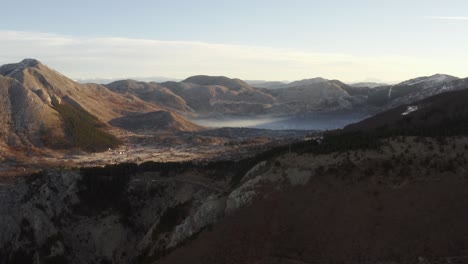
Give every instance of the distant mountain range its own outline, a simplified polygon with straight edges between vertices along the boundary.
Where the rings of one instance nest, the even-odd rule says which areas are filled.
[[[374,88],[382,86],[387,86],[389,85],[385,83],[369,82],[357,82],[359,83],[354,83],[350,84],[350,86],[357,87],[363,87]]]
[[[308,79],[285,84],[277,83],[271,84],[273,88],[260,88],[239,79],[232,79],[221,76],[205,76],[201,75],[188,78],[180,82],[144,83],[130,80],[111,83],[106,86],[113,91],[131,94],[149,102],[170,107],[179,111],[192,112],[201,115],[243,115],[288,114],[319,111],[331,111],[355,108],[366,104],[366,98],[369,88],[365,87],[353,87],[336,80],[328,80],[321,78]],[[167,99],[172,97],[171,102],[178,102],[170,104]]]
[[[222,114],[246,115],[251,114],[264,114],[277,100],[266,91],[260,89],[254,88],[242,80],[224,77],[202,76],[194,76],[180,82],[148,83],[140,83],[138,88],[135,81],[122,81],[111,83],[106,86],[113,91],[136,96],[144,100],[160,105],[171,107],[175,110],[203,115]]]
[[[294,87],[295,86],[307,84],[318,83],[316,82],[326,81],[326,79],[319,77],[317,78],[313,78],[290,82],[282,81],[284,82],[278,81],[246,81],[246,82],[255,87],[262,88],[274,89],[279,88]],[[373,88],[381,86],[386,86],[389,84],[374,82],[359,82],[355,83],[348,83],[349,86],[356,87],[364,87]]]
[[[89,83],[106,84],[124,79],[123,78],[102,78],[96,77],[98,78],[81,78],[75,79],[76,82],[84,84]],[[132,77],[124,78],[126,79],[130,79],[142,82],[157,82],[176,81],[180,81],[180,79],[164,77],[156,76],[152,77]]]
[[[29,150],[33,147],[70,148],[97,151],[120,143],[113,130],[156,132],[198,131],[205,129],[186,120],[184,115],[204,115],[291,114],[317,112],[339,113],[366,110],[377,114],[358,123],[321,134],[310,133],[307,140],[278,146],[253,157],[207,163],[189,162],[159,162],[129,163],[77,169],[53,169],[21,178],[13,186],[0,185],[0,224],[4,227],[0,234],[0,263],[259,263],[297,264],[310,263],[465,263],[468,244],[468,202],[467,158],[468,140],[468,80],[441,74],[413,79],[397,84],[374,87],[352,86],[339,81],[317,78],[299,81],[275,89],[259,88],[244,81],[220,76],[192,76],[180,82],[148,83],[130,80],[117,81],[106,85],[77,83],[35,60],[28,59],[21,62],[0,66],[0,151],[7,149]],[[213,133],[231,133],[231,128]]]
[[[410,94],[434,94],[429,97],[382,112],[372,117],[339,130],[326,133],[319,141],[301,142],[256,165],[240,180],[239,187],[230,193],[226,204],[225,215],[219,222],[162,258],[156,263],[225,263],[233,260],[237,263],[451,263],[466,263],[465,253],[468,244],[465,223],[468,216],[465,212],[468,182],[466,178],[468,121],[468,79],[460,79],[445,75],[436,75],[415,79],[393,86],[400,93],[391,98],[405,98],[412,101]],[[456,240],[457,247],[446,246]],[[261,250],[250,250],[262,245]]]
[[[240,79],[233,79],[221,76],[193,76],[179,82],[171,81],[158,83],[129,80],[116,81],[106,85],[92,84],[81,84],[72,80],[34,59],[26,59],[18,63],[7,64],[0,67],[0,91],[2,95],[0,105],[0,141],[7,146],[20,147],[30,146],[59,148],[78,147],[90,150],[101,150],[119,143],[117,139],[110,132],[113,126],[125,129],[143,129],[177,131],[192,131],[203,129],[189,121],[183,116],[220,116],[227,115],[244,116],[267,115],[286,115],[315,112],[356,111],[366,111],[371,114],[414,102],[440,93],[468,88],[467,80],[441,74],[413,79],[394,85],[385,85],[372,88],[359,85],[349,85],[337,80],[329,80],[322,78],[306,79],[285,84],[277,83],[269,83],[274,89],[258,88],[259,84],[252,85]],[[148,120],[141,128],[133,120]]]
[[[200,115],[237,115],[294,114],[308,112],[359,111],[366,111],[371,114],[419,100],[446,91],[457,90],[466,88],[459,78],[448,75],[437,74],[432,76],[418,78],[393,85],[388,85],[376,83],[361,83],[349,85],[337,80],[329,80],[322,78],[315,78],[285,83],[278,82],[264,83],[254,82],[250,84],[239,79],[232,79],[221,76],[194,76],[179,82],[146,83],[138,82],[140,87],[137,87],[136,82],[131,80],[115,82],[106,86],[113,91],[133,95],[152,103],[172,108],[178,111]]]

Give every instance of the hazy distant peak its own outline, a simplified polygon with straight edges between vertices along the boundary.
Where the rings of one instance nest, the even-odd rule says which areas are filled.
[[[285,87],[287,84],[287,82],[278,81],[274,81],[256,80],[246,80],[245,82],[254,87],[261,88],[265,88],[272,89]]]
[[[421,83],[437,83],[448,82],[459,79],[458,77],[453,76],[445,74],[437,74],[430,76],[426,76],[408,80],[401,83],[398,85],[413,85]]]
[[[250,87],[250,85],[244,81],[243,81],[239,79],[233,79],[223,76],[213,76],[201,75],[197,75],[188,78],[183,81],[183,82],[187,83],[191,83],[201,85],[218,85],[233,89],[239,89],[245,87]]]
[[[152,90],[157,89],[165,89],[159,83],[155,82],[146,82],[130,79],[124,79],[126,80],[121,80],[115,81],[105,85],[107,87],[113,91],[121,91],[119,92],[125,91],[130,92],[128,91],[143,89],[143,90],[148,89]]]
[[[317,77],[315,78],[305,79],[297,81],[292,82],[287,84],[287,87],[303,86],[308,85],[316,84],[326,82],[330,80],[321,77]]]
[[[114,81],[108,84],[108,85],[117,84],[133,84],[144,83],[136,80],[130,79],[123,79],[125,80],[120,80]]]
[[[359,83],[355,83],[347,84],[353,87],[363,87],[374,88],[384,86],[388,86],[388,84],[387,83],[375,82],[357,82]]]
[[[322,82],[327,81],[329,80],[321,77],[314,77],[316,78],[303,79],[302,81],[307,82],[311,82],[313,83],[318,82]]]

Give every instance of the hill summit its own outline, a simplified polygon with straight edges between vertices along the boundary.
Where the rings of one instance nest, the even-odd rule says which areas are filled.
[[[0,66],[0,122],[1,126],[0,131],[0,145],[17,149],[26,148],[48,148],[59,149],[78,148],[89,151],[98,151],[119,145],[119,140],[110,133],[111,127],[108,122],[125,116],[160,111],[171,111],[163,107],[144,101],[131,94],[124,94],[113,92],[104,86],[96,84],[79,84],[35,59],[25,59],[20,62]],[[177,120],[181,122],[189,122],[177,115]]]
[[[242,88],[251,88],[251,86],[247,83],[246,82],[236,78],[237,79],[232,79],[227,77],[221,76],[214,76],[200,75],[196,75],[198,76],[193,76],[186,79],[182,82],[189,83],[191,83],[201,85],[218,85],[226,87],[234,90],[238,90]]]

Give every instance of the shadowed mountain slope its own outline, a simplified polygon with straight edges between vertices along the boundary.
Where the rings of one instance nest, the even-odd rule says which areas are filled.
[[[401,133],[419,135],[450,135],[463,134],[468,132],[468,108],[466,103],[468,100],[468,79],[457,80],[456,86],[459,91],[446,92],[406,105],[400,106],[376,115],[360,122],[347,126],[343,131],[375,131],[381,133]]]
[[[368,99],[369,104],[381,107],[389,108],[409,103],[423,99],[436,94],[457,89],[456,82],[460,79],[453,76],[441,74],[436,74],[428,77],[421,77],[402,82],[398,84],[379,87],[371,90],[370,91]]]
[[[0,138],[5,147],[9,146],[17,149],[23,147],[47,147],[56,149],[79,148],[91,151],[103,150],[120,144],[117,138],[108,132],[110,128],[107,122],[127,115],[161,111],[171,111],[166,107],[146,102],[129,93],[124,94],[113,92],[104,86],[96,84],[79,84],[36,60],[32,59],[26,59],[21,62],[0,66],[0,93],[2,97],[0,104],[0,121],[2,125]],[[184,104],[183,99],[173,94],[166,88],[162,88],[159,93],[166,96],[159,101],[175,107],[180,103]],[[174,114],[174,120],[179,125],[173,125],[174,130],[178,127],[185,129],[196,126],[185,120],[180,116]],[[144,86],[143,89],[156,89],[160,87]],[[170,112],[166,112],[168,116],[173,116]],[[162,126],[167,126],[165,122]]]

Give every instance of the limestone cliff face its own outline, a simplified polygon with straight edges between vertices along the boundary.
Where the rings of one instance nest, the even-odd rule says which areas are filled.
[[[258,164],[240,180],[238,187],[229,192],[226,204],[225,217],[209,230],[201,232],[197,237],[156,262],[160,264],[191,263],[207,264],[226,263],[378,263],[395,264],[424,263],[466,263],[466,250],[468,246],[468,231],[466,227],[468,189],[468,181],[465,175],[467,167],[464,146],[466,138],[447,138],[447,144],[437,143],[436,138],[417,142],[411,138],[386,140],[380,148],[352,150],[327,154],[311,153],[288,153]],[[445,148],[445,152],[434,150],[434,146]]]
[[[248,204],[261,193],[262,184],[266,182],[274,184],[287,183],[281,174],[271,178],[267,173],[271,164],[253,159],[236,162],[222,162],[205,165],[184,164],[121,164],[103,168],[67,169],[51,170],[22,178],[12,185],[0,185],[0,224],[3,228],[0,232],[0,263],[152,263],[189,241],[197,234],[214,225],[227,215]]]
[[[468,181],[465,176],[468,162],[465,156],[467,137],[452,137],[443,146],[438,139],[388,139],[377,149],[358,149],[334,153],[308,152],[303,147],[299,153],[289,151],[283,154],[257,157],[236,162],[220,162],[206,165],[153,163],[116,165],[111,167],[74,170],[56,170],[23,178],[14,185],[0,187],[0,263],[266,263],[313,263],[315,259],[322,263],[417,263],[418,259],[430,259],[430,263],[465,263],[445,260],[464,260],[468,241],[467,218]],[[422,238],[426,246],[420,247]],[[363,262],[361,256],[369,256]]]
[[[20,180],[14,185],[0,185],[0,197],[2,201],[0,208],[0,263],[126,263],[155,260],[210,225],[216,223],[224,214],[228,181],[222,177],[217,181],[204,177],[203,173],[195,170],[189,170],[167,177],[160,172],[132,173],[125,169],[126,164],[114,170],[97,169],[79,170],[55,170],[33,175]]]

